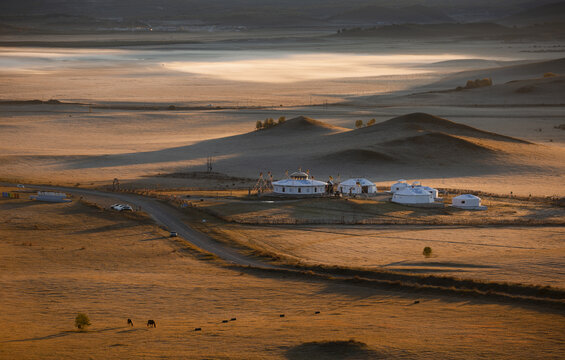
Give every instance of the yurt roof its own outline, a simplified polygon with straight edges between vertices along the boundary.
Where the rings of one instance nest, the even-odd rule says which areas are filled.
[[[480,198],[474,195],[470,194],[463,194],[453,198],[456,199],[476,199],[480,200]]]
[[[282,186],[296,186],[296,187],[300,186],[304,187],[313,186],[325,186],[326,184],[327,183],[321,181],[309,179],[304,180],[288,179],[285,179],[274,182],[273,181],[273,185]]]
[[[425,189],[423,190],[432,191],[437,191],[437,189],[427,186],[420,186],[422,185],[418,186],[415,188]]]
[[[406,188],[396,192],[395,195],[416,196],[421,196],[425,195],[426,196],[430,196],[429,192],[421,188]]]
[[[310,176],[306,173],[301,171],[296,171],[298,172],[294,172],[289,176],[292,177],[304,177],[308,178]]]
[[[340,183],[340,185],[353,186],[354,186],[358,183],[359,183],[363,186],[372,186],[376,185],[372,182],[364,178],[351,178]]]
[[[399,181],[397,182],[391,186],[396,186],[401,185],[405,186],[405,187],[409,185],[404,181]]]

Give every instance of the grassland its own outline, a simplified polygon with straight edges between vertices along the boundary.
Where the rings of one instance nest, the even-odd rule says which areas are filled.
[[[41,204],[22,199],[2,199],[0,203],[0,284],[2,288],[0,358],[36,359],[107,358],[153,358],[296,359],[308,357],[330,358],[351,356],[355,358],[418,358],[422,359],[513,358],[521,357],[555,359],[561,356],[565,330],[562,313],[547,309],[511,306],[500,303],[385,290],[288,274],[269,273],[223,267],[216,259],[204,260],[185,244],[166,237],[166,233],[143,217],[128,217],[76,202],[68,204]],[[74,331],[73,322],[77,312],[88,313],[93,325],[85,332]],[[157,329],[145,328],[146,319],[156,320]],[[134,320],[135,328],[126,327],[126,318]],[[221,322],[236,317],[237,321]]]

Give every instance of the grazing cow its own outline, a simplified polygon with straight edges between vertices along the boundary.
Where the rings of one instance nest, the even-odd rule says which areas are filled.
[[[280,314],[281,319],[282,318],[286,316],[284,314]]]
[[[238,319],[234,318],[231,318],[230,321],[235,321]]]
[[[315,311],[315,314],[320,314],[320,311]]]
[[[132,320],[128,318],[127,320],[127,324],[132,327],[134,326]]]
[[[222,320],[222,323],[228,323],[228,320]]]
[[[154,320],[148,320],[147,323],[147,327],[152,327],[156,328],[156,324]]]
[[[194,331],[200,331],[203,329],[199,328],[195,328]]]
[[[418,300],[414,301],[414,304],[419,304],[420,302],[421,301]]]

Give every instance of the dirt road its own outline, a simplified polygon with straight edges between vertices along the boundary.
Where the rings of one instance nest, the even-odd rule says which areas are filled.
[[[125,202],[140,207],[158,223],[171,231],[177,232],[179,236],[201,249],[215,255],[224,260],[238,265],[251,266],[262,268],[274,269],[279,267],[244,256],[232,248],[218,242],[204,234],[193,229],[182,221],[182,214],[174,208],[155,199],[133,194],[103,192],[103,191],[75,188],[43,186],[26,185],[26,188],[44,191],[59,191],[68,193],[78,196],[94,196],[105,197],[113,199],[117,202]]]

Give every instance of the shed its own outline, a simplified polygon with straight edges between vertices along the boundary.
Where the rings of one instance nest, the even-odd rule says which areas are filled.
[[[457,196],[452,199],[452,206],[457,208],[473,210],[486,210],[487,207],[481,205],[481,199],[475,195],[469,194],[464,194]]]
[[[339,185],[339,190],[343,195],[366,194],[375,194],[377,191],[376,185],[372,182],[364,178],[354,178],[341,182]]]
[[[57,202],[55,203],[64,202],[71,202],[71,199],[67,198],[67,194],[65,193],[47,192],[38,191],[36,196],[30,196],[30,199],[39,201],[52,202]]]

